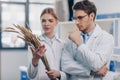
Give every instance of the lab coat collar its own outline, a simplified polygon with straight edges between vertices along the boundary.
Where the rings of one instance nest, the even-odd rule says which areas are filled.
[[[92,37],[97,37],[102,31],[101,27],[97,24],[94,25],[96,25],[93,33],[91,36]]]
[[[39,37],[41,41],[46,41],[46,37],[45,39],[46,35],[44,34],[43,34],[40,36]],[[55,35],[55,37],[54,37],[57,41],[61,43],[63,41],[60,39]]]

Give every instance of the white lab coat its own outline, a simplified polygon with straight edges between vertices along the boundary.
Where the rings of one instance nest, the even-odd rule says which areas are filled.
[[[61,52],[63,48],[64,43],[63,42],[63,41],[56,37],[52,40],[52,41],[51,43],[45,35],[41,35],[43,36],[40,36],[41,44],[44,44],[46,48],[47,49],[45,53],[49,64],[51,69],[60,70],[60,66]],[[32,54],[30,50],[29,51],[28,55],[29,59],[28,74],[30,78],[35,78],[32,80],[50,80],[47,75],[46,72],[45,67],[42,62],[43,61],[39,60],[39,63],[37,67],[34,67],[31,62],[32,58]],[[61,80],[66,80],[66,74],[64,72],[60,71],[61,75]]]
[[[84,43],[78,46],[71,41],[67,42],[64,46],[64,48],[62,54],[62,62],[61,60],[62,69],[63,71],[69,74],[69,80],[102,80],[104,79],[100,76],[96,76],[92,75],[92,77],[90,74],[91,70],[94,71],[98,71],[106,62],[108,63],[110,59],[112,52],[113,54],[114,41],[112,35],[111,35],[105,31],[103,30],[96,24],[96,26],[93,33],[92,34],[88,40],[84,45]]]

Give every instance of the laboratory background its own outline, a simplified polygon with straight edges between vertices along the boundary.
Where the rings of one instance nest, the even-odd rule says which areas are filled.
[[[28,79],[27,78],[26,71],[28,63],[27,53],[28,54],[27,44],[23,43],[25,42],[23,41],[17,37],[17,34],[10,33],[6,32],[1,32],[7,27],[13,26],[13,24],[17,24],[22,25],[22,26],[27,28],[28,27],[32,30],[34,34],[39,35],[42,33],[41,25],[40,20],[40,15],[43,9],[44,9],[47,7],[51,7],[56,9],[56,12],[60,21],[56,30],[58,37],[62,38],[63,39],[67,39],[68,33],[68,31],[72,30],[75,25],[73,21],[72,20],[73,18],[72,5],[76,2],[81,0],[0,0],[0,80],[30,80]],[[97,8],[97,13],[95,21],[97,23],[104,29],[108,32],[113,35],[114,39],[114,54],[112,55],[110,67],[109,80],[120,80],[120,0],[89,0],[94,2]]]

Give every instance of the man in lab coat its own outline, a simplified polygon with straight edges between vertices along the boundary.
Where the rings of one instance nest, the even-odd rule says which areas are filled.
[[[96,8],[94,4],[94,3],[84,0],[86,1],[81,1],[76,3],[73,7],[74,16],[75,24],[77,25],[78,29],[79,30],[74,31],[69,34],[69,39],[70,39],[64,46],[64,48],[62,54],[62,62],[61,60],[62,70],[65,72],[69,75],[69,79],[67,80],[103,80],[104,76],[107,74],[108,68],[109,63],[112,52],[113,54],[114,41],[112,35],[111,35],[105,31],[101,29],[99,25],[98,25],[94,22],[96,14],[97,9]]]

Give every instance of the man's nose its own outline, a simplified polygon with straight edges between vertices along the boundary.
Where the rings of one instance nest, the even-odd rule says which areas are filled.
[[[77,20],[75,20],[75,24],[78,24],[80,22]]]

